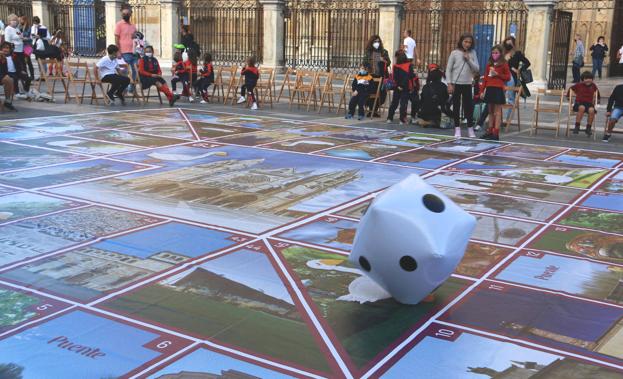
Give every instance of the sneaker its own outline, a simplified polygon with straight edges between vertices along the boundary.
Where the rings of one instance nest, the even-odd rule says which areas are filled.
[[[468,137],[471,138],[476,138],[476,136],[474,132],[474,128],[470,127],[469,129],[468,127]]]
[[[109,99],[109,106],[115,106],[116,104],[115,99]]]
[[[118,96],[118,97],[122,106],[125,106],[126,104],[126,103],[125,99],[123,95],[122,95]]]
[[[256,102],[254,102],[251,107],[251,110],[257,110],[258,108],[258,106]]]
[[[411,118],[410,123],[412,125],[418,125],[418,122],[417,118]]]
[[[200,101],[200,104],[207,104],[207,101],[203,99]]]
[[[407,123],[408,122],[404,119],[400,119],[399,124],[402,125],[406,125]]]
[[[603,142],[609,142],[610,137],[611,139],[611,134],[604,134],[603,138],[602,139]]]
[[[350,114],[346,114],[345,117],[345,119],[352,119],[353,117],[354,116]]]
[[[392,124],[393,122],[393,120],[391,119],[387,119],[386,122],[386,124]]]
[[[188,99],[189,103],[193,103],[194,102],[194,98],[192,96],[188,96]]]
[[[593,133],[592,132],[591,128],[587,127],[585,131],[585,133],[588,137],[592,136]]]
[[[19,93],[15,95],[15,98],[22,100],[24,100],[28,98],[28,95],[24,93]]]
[[[454,137],[457,138],[461,138],[462,134],[461,136],[461,128],[459,127],[455,127]]]
[[[16,108],[12,105],[13,104],[5,101],[4,103],[4,107],[10,110],[15,111],[16,111]]]
[[[482,127],[479,125],[475,125],[474,128],[475,131],[477,131],[481,130]]]
[[[237,103],[237,104],[241,104],[245,102],[246,101],[246,97],[241,96],[238,100]]]
[[[577,127],[576,125],[573,131],[573,134],[579,134],[580,129],[579,125]]]
[[[365,116],[363,115],[359,115],[358,118],[359,122],[360,121],[364,120]]]
[[[169,99],[169,105],[172,107],[175,103],[180,97],[179,95],[175,94]]]

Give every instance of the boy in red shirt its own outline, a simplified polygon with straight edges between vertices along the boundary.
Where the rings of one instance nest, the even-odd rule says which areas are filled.
[[[573,134],[578,134],[580,129],[580,124],[585,112],[588,112],[587,123],[585,132],[587,136],[591,136],[592,132],[591,128],[596,114],[594,99],[595,93],[597,93],[599,104],[600,98],[599,90],[593,81],[594,77],[590,71],[586,71],[581,74],[581,82],[575,84],[567,90],[566,95],[568,98],[570,90],[573,90],[575,94],[575,101],[573,107],[574,112],[576,112],[576,120]]]
[[[179,97],[171,92],[162,76],[162,72],[157,59],[153,55],[153,46],[146,46],[144,49],[144,56],[139,61],[138,66],[140,82],[143,89],[147,89],[153,85],[156,86],[157,90],[164,93],[169,101],[169,105],[173,106],[175,102]]]

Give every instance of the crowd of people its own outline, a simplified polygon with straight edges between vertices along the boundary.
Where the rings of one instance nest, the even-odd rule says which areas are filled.
[[[417,50],[417,44],[410,30],[405,30],[400,48],[391,56],[384,46],[380,36],[374,34],[367,43],[361,65],[352,82],[352,93],[345,118],[353,118],[357,109],[359,121],[366,116],[380,117],[379,109],[386,101],[390,90],[392,94],[386,121],[391,124],[397,111],[400,124],[417,123],[423,126],[443,127],[442,114],[451,120],[456,138],[462,136],[462,124],[466,125],[467,137],[476,138],[476,131],[484,128],[483,139],[498,140],[503,121],[505,104],[513,104],[518,93],[525,97],[531,96],[527,84],[531,82],[530,62],[522,52],[517,49],[514,36],[506,37],[502,44],[493,46],[486,62],[479,62],[475,49],[475,38],[470,34],[461,35],[444,68],[437,64],[427,64],[426,82],[422,87],[416,70],[421,64]],[[146,42],[144,36],[131,21],[132,11],[128,6],[122,8],[121,17],[114,30],[115,44],[107,46],[106,53],[96,64],[96,72],[103,83],[110,83],[106,94],[110,104],[125,104],[125,94],[136,91],[130,78],[136,78],[144,90],[152,86],[165,95],[171,107],[183,96],[193,103],[197,97],[202,104],[209,101],[208,90],[215,78],[211,54],[207,52],[201,56],[201,50],[187,26],[182,26],[180,43],[173,46],[176,50],[172,64],[170,86],[163,76],[163,69],[154,54],[154,48]],[[12,99],[31,99],[34,95],[30,87],[35,77],[32,58],[54,58],[60,62],[67,56],[62,29],[51,33],[36,15],[31,21],[26,16],[8,15],[0,49],[0,81],[4,88],[5,98],[4,107],[14,111]],[[594,80],[596,74],[601,80],[603,61],[609,49],[602,35],[590,48],[593,62],[592,71],[581,72],[584,62],[585,48],[580,35],[576,35],[572,69],[574,85],[566,91],[573,90],[576,96],[573,108],[577,113],[574,133],[579,133],[582,119],[587,114],[586,135],[591,135],[596,109],[593,99],[599,92]],[[251,110],[258,109],[256,88],[259,77],[259,71],[255,59],[249,56],[240,72],[244,79],[238,103],[249,103]],[[615,122],[623,116],[623,88],[618,85],[608,102],[609,131],[604,135],[604,141],[608,141]],[[623,46],[616,55],[623,65]],[[504,90],[522,86],[522,91]],[[481,76],[481,64],[486,68]]]

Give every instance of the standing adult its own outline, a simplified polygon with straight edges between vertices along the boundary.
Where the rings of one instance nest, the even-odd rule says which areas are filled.
[[[33,51],[33,43],[31,35],[31,28],[28,16],[23,15],[19,17],[19,23],[18,28],[22,33],[24,45],[24,59],[29,71],[29,76],[31,80],[34,80],[34,67],[31,59],[31,55]]]
[[[123,6],[121,11],[122,19],[116,24],[114,33],[115,35],[115,43],[124,60],[131,68],[133,77],[136,77],[136,65],[137,61],[134,52],[134,46],[133,42],[134,36],[137,30],[135,25],[131,23],[132,10],[127,6]],[[134,90],[133,85],[130,85],[129,89],[130,93]]]
[[[529,95],[528,88],[522,81],[521,72],[526,70],[530,67],[531,63],[522,52],[516,49],[516,39],[512,36],[508,36],[503,42],[505,53],[504,57],[508,64],[511,71],[511,78],[505,85],[509,87],[514,87],[520,85],[523,87],[525,95]],[[507,103],[512,104],[515,102],[516,92],[511,90],[512,91],[507,91],[506,95]],[[513,110],[508,108],[504,117],[507,118]]]
[[[585,48],[581,36],[578,34],[576,34],[574,39],[576,44],[572,65],[573,83],[577,83],[580,82],[580,68],[584,67],[584,62]]]
[[[21,68],[25,67],[24,55],[23,51],[24,47],[24,38],[19,28],[18,29],[19,23],[18,16],[14,14],[10,14],[7,18],[8,24],[5,29],[5,41],[13,44],[13,54],[15,61],[15,66]],[[21,98],[25,98],[28,96],[24,93],[20,92],[15,96]],[[16,93],[18,92],[19,86],[16,81]]]
[[[452,96],[454,122],[455,130],[455,137],[461,137],[461,130],[460,126],[461,116],[461,102],[463,107],[463,113],[467,120],[468,130],[468,135],[471,139],[476,137],[473,129],[474,123],[473,117],[474,107],[472,88],[473,88],[473,77],[479,73],[479,65],[476,53],[473,48],[474,44],[474,37],[470,34],[464,34],[460,36],[456,49],[452,51],[447,62],[446,73],[449,82],[448,91]]]
[[[592,64],[592,73],[594,77],[596,72],[601,80],[602,78],[602,68],[604,59],[609,49],[605,41],[605,36],[599,36],[596,44],[594,44],[589,48],[591,52],[593,66]]]
[[[412,30],[405,30],[403,34],[404,41],[403,42],[403,49],[406,55],[407,59],[409,59],[413,64],[417,64],[416,41],[412,37]]]
[[[384,49],[382,41],[379,35],[372,35],[369,40],[366,46],[363,62],[369,63],[372,68],[372,72],[371,73],[374,78],[389,78],[389,68],[391,64],[391,60],[389,57],[388,51]],[[375,108],[372,109],[375,100],[371,99],[368,102],[368,107],[374,117],[381,117],[377,110],[386,100],[387,91],[381,86],[379,99]],[[370,93],[376,93],[377,89],[377,84],[376,84],[370,88]]]

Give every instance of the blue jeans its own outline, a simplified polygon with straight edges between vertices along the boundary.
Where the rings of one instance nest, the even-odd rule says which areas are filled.
[[[622,116],[623,118],[623,108],[614,107],[611,113],[610,119],[614,121],[618,121]]]
[[[572,66],[573,83],[578,83],[581,81],[580,76],[580,71],[581,67],[575,63],[573,63]]]
[[[592,58],[593,65],[592,70],[593,77],[597,72],[600,79],[602,78],[602,68],[604,59],[602,58]]]
[[[122,56],[125,62],[130,66],[132,74],[132,79],[137,78],[136,65],[138,63],[136,58],[134,54],[132,53],[123,53]],[[134,87],[132,84],[128,87],[130,91],[134,91]]]

